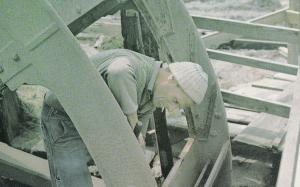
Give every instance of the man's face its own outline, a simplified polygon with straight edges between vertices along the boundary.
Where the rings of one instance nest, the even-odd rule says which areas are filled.
[[[191,107],[194,103],[190,97],[186,94],[184,92],[177,84],[178,83],[174,80],[176,82],[174,82],[169,85],[168,85],[166,89],[161,89],[160,93],[156,95],[154,92],[153,102],[156,107],[164,107],[170,112],[176,109],[181,108]]]

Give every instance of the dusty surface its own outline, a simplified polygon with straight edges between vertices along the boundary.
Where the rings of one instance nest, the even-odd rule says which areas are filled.
[[[243,20],[247,20],[279,9],[287,5],[288,0],[242,0],[238,1],[234,0],[198,0],[193,1],[187,0],[186,5],[190,12],[194,14],[224,18]],[[79,42],[85,45],[93,47],[97,47],[97,50],[103,50],[122,47],[122,38],[118,26],[120,23],[120,19],[118,15],[109,16],[99,21],[90,27],[78,36]],[[270,186],[268,183],[268,177],[271,171],[270,164],[261,162],[254,160],[248,160],[244,158],[234,158],[233,163],[233,172],[234,186]],[[253,81],[272,76],[272,72],[231,64],[226,62],[222,62],[211,60],[219,81],[222,88],[228,89],[236,85]],[[39,86],[23,86],[17,91],[22,100],[29,105],[34,115],[38,118],[40,117],[43,95],[46,89]],[[286,58],[279,53],[277,49],[271,50],[229,50],[231,52],[251,56],[274,60],[274,61],[286,63]],[[15,145],[24,149],[32,146],[41,140],[41,136],[38,124],[36,124],[35,130],[29,129],[24,132],[23,139],[15,139]],[[186,121],[176,114],[171,114],[169,118],[169,123],[177,123],[185,125]],[[116,29],[112,31],[108,31],[102,28],[102,22],[108,22],[114,24]],[[37,145],[42,147],[41,143]]]
[[[196,1],[186,2],[186,6],[192,14],[199,15],[230,19],[243,20],[248,20],[265,14],[279,9],[282,7],[287,5],[287,0],[243,0],[235,1],[237,0],[194,0]]]
[[[241,84],[242,84],[254,81],[259,80],[265,77],[272,77],[274,74],[274,72],[266,70],[262,70],[260,69],[233,64],[231,63],[214,60],[211,60],[213,66],[215,70],[215,72],[218,78],[221,88],[228,89],[231,87]],[[276,62],[285,63],[287,63],[287,58],[282,55],[281,55],[277,49],[273,50],[255,50],[251,49],[249,50],[245,49],[239,50],[235,49],[233,50],[226,50],[226,52],[229,52],[238,54],[246,56],[259,58],[272,60]]]

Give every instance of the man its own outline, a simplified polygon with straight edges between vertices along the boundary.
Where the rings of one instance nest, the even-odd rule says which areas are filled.
[[[147,130],[149,120],[155,107],[164,107],[170,111],[178,107],[180,108],[189,107],[195,104],[200,104],[205,94],[207,87],[207,75],[198,64],[187,62],[175,63],[165,66],[160,62],[156,61],[152,58],[146,56],[129,50],[118,49],[101,52],[90,59],[92,61],[110,89],[132,128],[134,133],[138,137],[141,131],[141,127]],[[72,122],[62,107],[54,94],[50,92],[46,93],[42,113],[42,125],[52,181],[52,186],[75,187],[73,186],[86,187],[92,186],[91,178],[88,169],[87,164],[91,158],[84,144]]]

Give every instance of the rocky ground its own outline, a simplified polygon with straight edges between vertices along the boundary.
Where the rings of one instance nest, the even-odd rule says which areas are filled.
[[[186,0],[186,8],[193,14],[241,20],[248,20],[282,8],[287,6],[287,0],[206,0]],[[121,17],[117,14],[104,18],[97,22],[76,37],[82,45],[93,47],[100,51],[113,48],[122,48],[122,39],[119,26]],[[258,70],[253,68],[222,62],[211,60],[219,81],[222,88],[229,89],[229,88],[240,84],[249,82],[273,75],[273,73],[265,70]],[[270,172],[270,168],[263,163],[259,163],[255,165],[251,164],[258,161],[236,158],[234,158],[233,166],[234,166],[233,174],[235,182],[233,186],[268,186],[268,179],[263,178]],[[26,85],[18,89],[18,94],[23,101],[28,104],[33,115],[38,119],[40,118],[41,107],[43,98],[46,88],[38,86],[30,86]],[[280,53],[278,49],[266,50],[244,49],[232,49],[230,46],[223,50],[244,55],[268,59],[280,62],[286,63],[286,57]],[[43,146],[41,142],[41,136],[39,128],[35,128],[31,124],[24,132],[23,139],[15,139],[13,145],[26,150],[33,145],[39,146]],[[105,30],[102,26],[104,22],[114,25],[115,30]],[[244,180],[249,180],[251,185],[245,185]],[[27,137],[27,141],[24,141],[24,137]],[[178,120],[184,124],[184,121]],[[35,126],[38,127],[38,122]],[[172,120],[171,114],[170,121]]]

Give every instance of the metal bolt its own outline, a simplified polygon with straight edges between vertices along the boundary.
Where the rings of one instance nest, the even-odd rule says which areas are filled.
[[[18,54],[15,54],[13,58],[14,61],[16,62],[20,61],[20,58]]]
[[[0,65],[0,73],[3,73],[4,71],[4,69],[2,65]]]

